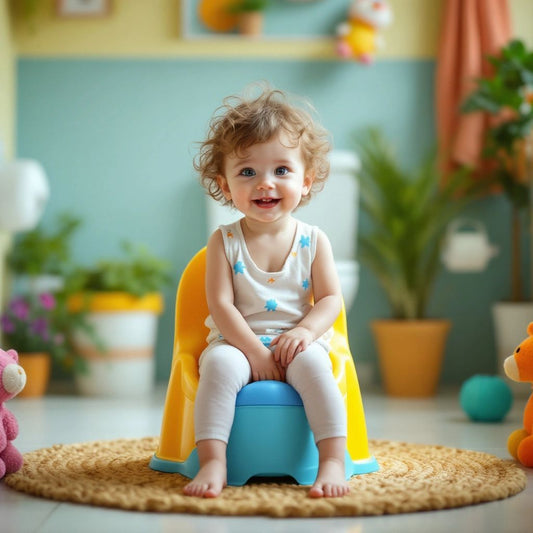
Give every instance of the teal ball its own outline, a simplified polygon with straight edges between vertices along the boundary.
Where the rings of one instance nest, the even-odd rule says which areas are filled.
[[[475,375],[463,383],[460,393],[460,403],[462,408],[471,420],[482,422],[501,422],[508,413],[512,406],[513,398],[511,390],[508,384],[501,378],[497,376],[479,375]]]

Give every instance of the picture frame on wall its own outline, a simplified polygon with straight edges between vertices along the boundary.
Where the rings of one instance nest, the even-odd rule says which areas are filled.
[[[111,10],[111,0],[56,0],[56,16],[68,18],[80,18],[105,17],[109,15]]]

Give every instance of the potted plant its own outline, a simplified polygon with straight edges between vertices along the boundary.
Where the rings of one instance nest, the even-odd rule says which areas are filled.
[[[85,313],[85,327],[74,330],[73,343],[83,361],[77,365],[75,375],[78,388],[83,394],[105,396],[129,396],[142,395],[151,391],[154,378],[154,352],[157,329],[157,319],[163,309],[162,287],[169,282],[168,263],[154,256],[145,248],[124,244],[125,258],[100,261],[96,266],[75,271],[68,280],[66,289],[69,294],[68,305],[70,312],[76,314]],[[95,337],[100,341],[95,343]]]
[[[462,106],[462,112],[485,112],[492,116],[485,140],[483,153],[485,165],[483,171],[489,186],[496,185],[504,192],[511,205],[511,288],[509,301],[496,303],[493,309],[500,371],[503,375],[503,361],[514,349],[523,336],[523,332],[533,316],[533,305],[524,288],[524,276],[522,270],[523,215],[529,207],[530,225],[533,220],[533,207],[530,199],[533,183],[533,50],[528,50],[522,41],[513,40],[501,49],[498,55],[488,57],[492,69],[491,74],[478,80],[476,89],[469,95]],[[530,251],[533,260],[533,248],[530,234]],[[533,274],[529,280],[533,282]]]
[[[15,350],[19,353],[19,363],[24,369],[27,375],[27,385],[19,395],[21,397],[31,397],[42,396],[47,388],[50,374],[51,360],[63,363],[67,361],[70,351],[67,339],[58,323],[57,306],[56,298],[50,293],[43,293],[36,295],[15,296],[8,304],[0,320],[4,345]]]
[[[231,4],[229,8],[230,13],[237,15],[239,20],[238,24],[240,33],[243,35],[252,36],[259,36],[262,32],[263,17],[262,13],[267,7],[269,3],[269,0],[237,0]]]
[[[23,284],[27,285],[27,290],[35,293],[61,290],[63,283],[63,279],[73,267],[71,260],[71,240],[81,223],[80,219],[68,213],[63,213],[57,217],[55,228],[48,232],[40,226],[33,230],[22,234],[16,241],[8,257],[8,264],[12,272],[22,279]]]
[[[369,129],[358,138],[358,151],[362,164],[358,176],[361,188],[361,207],[368,220],[367,231],[361,230],[359,237],[359,251],[361,259],[373,271],[385,293],[392,311],[392,319],[372,321],[372,328],[377,344],[381,372],[386,392],[396,396],[428,396],[434,394],[439,380],[446,338],[450,325],[449,320],[427,319],[427,307],[436,277],[441,267],[440,257],[446,226],[469,199],[467,172],[458,172],[441,188],[435,156],[431,156],[413,173],[401,168],[391,148],[377,129]]]

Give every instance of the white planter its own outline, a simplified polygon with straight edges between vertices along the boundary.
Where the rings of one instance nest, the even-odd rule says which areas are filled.
[[[162,301],[158,294],[159,306],[152,301],[150,305],[135,305],[128,310],[114,310],[115,305],[102,304],[102,300],[91,303],[86,320],[107,349],[101,352],[88,335],[82,331],[75,332],[74,340],[77,351],[84,359],[86,371],[75,375],[77,389],[84,395],[107,397],[136,397],[148,395],[153,389],[155,374],[155,347],[158,317],[162,309]]]
[[[533,302],[499,302],[493,305],[493,313],[498,363],[498,372],[500,376],[504,378],[514,392],[521,395],[528,395],[530,391],[527,384],[517,383],[507,378],[503,369],[503,363],[507,357],[513,354],[518,344],[528,336],[527,331],[528,324],[533,321]]]

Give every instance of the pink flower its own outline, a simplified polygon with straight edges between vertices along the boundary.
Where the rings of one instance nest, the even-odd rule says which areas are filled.
[[[43,293],[39,295],[39,300],[43,308],[47,310],[52,310],[55,306],[56,302],[54,296],[50,293]]]

